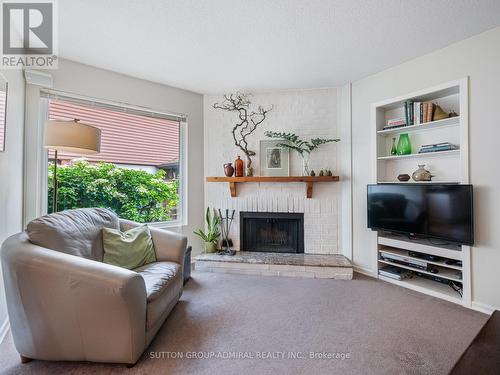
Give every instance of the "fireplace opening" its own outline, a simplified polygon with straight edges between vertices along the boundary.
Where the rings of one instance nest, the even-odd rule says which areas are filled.
[[[304,253],[304,222],[303,213],[285,213],[251,212],[240,212],[240,247],[241,251],[269,252],[284,253]]]

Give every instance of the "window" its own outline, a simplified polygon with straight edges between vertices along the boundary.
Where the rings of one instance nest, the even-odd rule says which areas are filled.
[[[135,221],[153,223],[180,222],[182,214],[182,196],[181,130],[182,118],[178,117],[124,107],[48,94],[42,95],[42,107],[47,111],[46,118],[53,120],[69,120],[78,119],[82,122],[101,129],[101,151],[97,154],[83,156],[65,152],[58,152],[57,164],[58,192],[57,196],[58,210],[87,207],[104,207],[115,211],[119,217]],[[48,151],[47,211],[52,213],[52,180],[54,168],[54,151]]]

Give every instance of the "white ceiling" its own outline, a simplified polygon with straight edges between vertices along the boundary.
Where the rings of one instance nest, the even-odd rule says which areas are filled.
[[[330,87],[353,81],[500,25],[500,0],[233,0],[59,0],[59,40],[61,57],[137,77],[203,93],[220,93],[238,90],[262,91],[288,89]]]

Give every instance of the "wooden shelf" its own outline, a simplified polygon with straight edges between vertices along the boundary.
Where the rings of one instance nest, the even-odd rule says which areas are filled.
[[[335,182],[339,181],[339,176],[284,176],[280,177],[258,176],[252,177],[207,177],[206,182],[225,182],[229,183],[231,197],[237,197],[236,183],[259,182],[283,183],[298,182],[306,183],[306,194],[307,198],[312,198],[313,188],[314,183],[321,182]]]
[[[388,135],[404,133],[412,133],[422,131],[450,126],[460,126],[460,117],[458,116],[456,117],[448,118],[425,123],[416,125],[404,126],[392,129],[381,130],[377,131],[377,135]]]
[[[447,156],[460,155],[460,149],[455,149],[457,150],[442,151],[432,152],[422,153],[418,153],[403,155],[392,155],[388,156],[378,157],[377,160],[387,160],[404,159],[419,158],[423,158],[441,156]]]

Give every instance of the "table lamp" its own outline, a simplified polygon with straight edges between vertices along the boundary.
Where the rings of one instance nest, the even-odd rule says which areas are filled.
[[[53,212],[57,212],[57,171],[58,151],[64,151],[83,155],[86,154],[94,154],[100,152],[101,134],[101,130],[93,126],[82,123],[81,124],[77,118],[72,121],[66,121],[50,120],[46,123],[45,130],[45,134],[44,147],[55,152],[54,159],[53,184]]]

